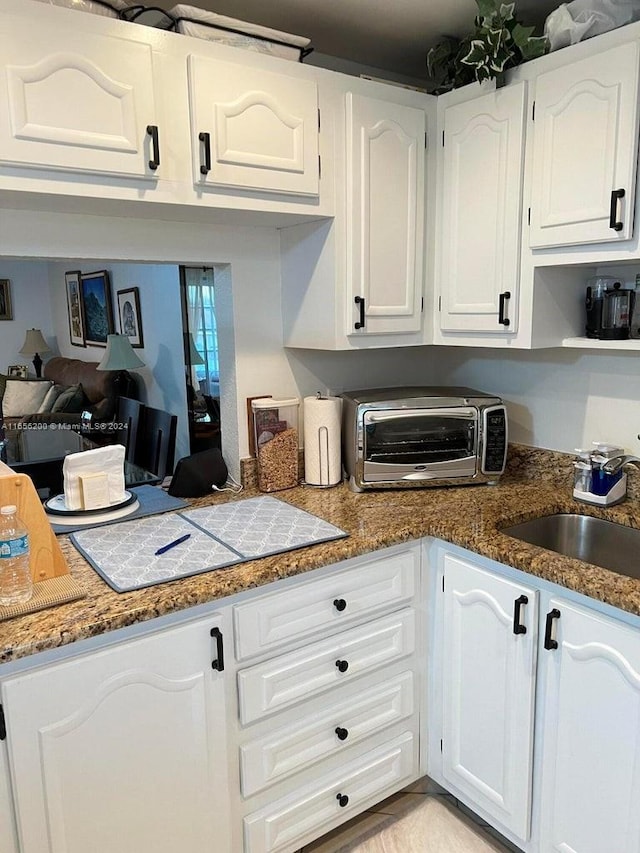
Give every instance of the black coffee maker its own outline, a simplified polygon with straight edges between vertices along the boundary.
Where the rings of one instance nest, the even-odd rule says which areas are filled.
[[[620,281],[610,277],[596,277],[588,280],[585,303],[586,309],[586,337],[603,340],[621,340],[628,339],[635,298],[635,294],[633,290],[624,289]]]

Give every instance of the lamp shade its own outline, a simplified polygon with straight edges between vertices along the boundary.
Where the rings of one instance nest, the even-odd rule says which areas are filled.
[[[33,328],[28,330],[27,330],[24,344],[20,350],[19,349],[20,354],[27,356],[50,351],[50,349],[42,334],[41,330]]]
[[[200,365],[204,364],[205,361],[197,349],[191,332],[187,333],[184,333],[185,353],[185,358],[187,358],[191,366]]]
[[[116,334],[109,334],[107,337],[107,344],[105,354],[96,369],[103,371],[113,371],[135,369],[146,366],[133,350],[128,337],[124,335]]]

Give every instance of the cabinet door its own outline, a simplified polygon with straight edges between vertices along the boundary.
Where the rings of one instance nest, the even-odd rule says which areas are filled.
[[[442,689],[443,693],[443,726],[442,749],[444,778],[523,840],[529,837],[530,817],[537,620],[537,594],[534,590],[487,572],[460,558],[445,554],[444,560]]]
[[[347,266],[349,302],[347,316],[347,334],[370,334],[415,332],[420,330],[423,285],[424,177],[426,118],[423,110],[369,97],[348,93],[346,97],[347,119]]]
[[[9,679],[2,686],[21,853],[124,853],[192,851],[230,851],[225,748],[224,674],[211,668],[218,651],[209,631],[216,623],[206,620]]]
[[[194,160],[194,182],[197,187],[234,187],[252,190],[315,196],[319,191],[318,129],[318,103],[316,82],[291,76],[191,55],[188,64],[191,113],[191,131]]]
[[[632,238],[637,148],[638,44],[633,42],[540,75],[536,82],[530,244],[532,248],[626,240]]]
[[[19,853],[14,814],[7,755],[6,742],[0,742],[0,839],[2,839],[1,853]],[[0,719],[0,726],[3,724]]]
[[[618,853],[636,853],[640,848],[640,651],[639,631],[557,598],[550,603],[554,618],[551,641],[558,647],[541,651],[540,665],[545,677],[545,692],[542,698],[543,732],[541,852],[569,851],[576,853],[600,853],[614,850]]]
[[[45,30],[32,21],[4,16],[0,32],[0,87],[5,93],[0,110],[0,164],[103,175],[115,175],[153,180],[161,173],[151,165],[159,155],[147,127],[157,127],[153,82],[152,51],[150,45],[130,38],[99,35],[48,25]]]
[[[450,106],[444,110],[443,167],[440,274],[441,290],[440,325],[443,330],[483,331],[513,333],[517,331],[517,310],[522,202],[522,181],[526,84],[522,82],[467,102]]]

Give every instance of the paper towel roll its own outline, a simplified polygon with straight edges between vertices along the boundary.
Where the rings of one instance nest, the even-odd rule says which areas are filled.
[[[341,397],[305,397],[303,401],[305,483],[312,485],[332,486],[339,483],[342,477],[341,462]]]

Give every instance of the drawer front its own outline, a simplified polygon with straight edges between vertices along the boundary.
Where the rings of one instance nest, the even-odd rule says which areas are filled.
[[[238,672],[239,711],[242,724],[248,723],[333,687],[338,687],[361,675],[412,653],[415,646],[415,619],[413,610],[408,608],[398,612],[334,636],[327,639]]]
[[[323,778],[316,784],[244,818],[245,853],[273,853],[304,844],[325,830],[339,824],[388,793],[399,790],[404,780],[408,780],[417,769],[417,748],[413,735],[407,732],[383,747],[376,749],[331,775]]]
[[[405,672],[390,681],[328,707],[319,713],[315,707],[312,721],[305,721],[300,725],[283,728],[262,738],[251,741],[240,748],[241,783],[243,796],[247,797],[323,759],[347,749],[367,737],[411,716],[414,710],[414,680],[412,672]]]
[[[411,545],[397,552],[368,557],[360,565],[278,593],[262,596],[253,601],[234,608],[236,653],[239,660],[260,654],[287,643],[330,628],[339,628],[357,618],[382,610],[390,610],[409,602],[414,594],[420,558],[419,546]]]

